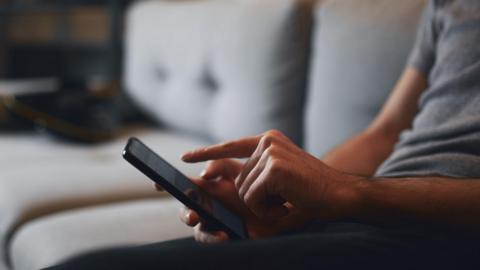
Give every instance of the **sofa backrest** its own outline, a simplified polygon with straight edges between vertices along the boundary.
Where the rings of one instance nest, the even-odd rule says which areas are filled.
[[[260,133],[273,128],[281,130],[299,144],[302,137],[304,98],[311,18],[310,1],[294,0],[197,0],[193,1],[149,1],[137,3],[130,11],[127,24],[126,86],[132,97],[156,119],[165,126],[204,136],[219,141]]]
[[[130,11],[127,24],[126,86],[133,98],[158,121],[169,128],[178,129],[219,141],[260,133],[271,128],[280,129],[296,142],[302,144],[310,153],[320,156],[352,135],[368,126],[380,109],[401,73],[414,40],[417,25],[425,0],[323,0],[311,11],[312,0],[207,0],[164,1],[139,1]],[[312,12],[314,19],[314,30],[310,31]],[[307,66],[309,62],[308,79],[305,83]],[[305,98],[305,84],[309,87]]]
[[[425,0],[326,0],[316,8],[314,18],[315,22],[313,46],[305,121],[305,146],[308,151],[317,156],[322,156],[332,148],[354,134],[360,132],[370,123],[381,108],[400,75],[404,67],[415,37],[416,29]]]

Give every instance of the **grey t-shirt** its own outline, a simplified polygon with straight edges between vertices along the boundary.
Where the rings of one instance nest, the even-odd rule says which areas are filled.
[[[380,167],[377,172],[377,176],[387,176],[391,177],[408,176],[440,175],[454,177],[480,177],[480,0],[430,0],[425,10],[419,30],[417,40],[409,60],[408,64],[428,76],[429,87],[422,95],[419,101],[419,112],[415,118],[411,129],[402,133],[393,153]]]

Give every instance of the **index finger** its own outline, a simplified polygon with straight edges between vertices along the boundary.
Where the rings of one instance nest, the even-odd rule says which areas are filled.
[[[255,150],[262,136],[252,136],[237,140],[202,148],[189,152],[185,153],[182,157],[183,161],[191,163],[200,162],[211,160],[215,160],[229,158],[247,158],[251,156]]]

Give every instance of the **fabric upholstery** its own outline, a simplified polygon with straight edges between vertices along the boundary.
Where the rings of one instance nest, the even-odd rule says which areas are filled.
[[[14,231],[26,223],[39,217],[58,212],[81,207],[154,196],[158,196],[152,186],[142,174],[122,159],[121,154],[127,138],[105,145],[93,147],[66,145],[30,135],[22,136],[14,136],[2,135],[0,139],[0,148],[5,154],[0,156],[0,251],[3,257],[6,253],[5,249]],[[133,133],[144,141],[169,161],[188,175],[198,175],[203,164],[187,165],[180,161],[179,157],[182,152],[200,146],[202,142],[194,139],[157,131],[145,131]]]
[[[86,252],[111,247],[147,244],[184,237],[192,235],[192,230],[178,220],[179,203],[172,199],[149,199],[76,210],[49,216],[33,221],[20,229],[12,240],[11,249],[12,264],[15,270],[26,270],[39,269],[57,264],[70,257]]]
[[[327,0],[316,9],[312,63],[307,97],[306,118],[306,149],[319,157],[352,135],[361,131],[371,122],[380,109],[401,74],[414,41],[418,22],[425,0],[420,0]]]
[[[175,2],[153,1],[138,3],[129,14],[127,45],[126,84],[131,96],[154,117],[164,125],[220,141],[263,132],[272,128],[280,129],[299,143],[302,135],[302,117],[306,62],[310,23],[309,6],[305,1],[291,0],[204,0]]]

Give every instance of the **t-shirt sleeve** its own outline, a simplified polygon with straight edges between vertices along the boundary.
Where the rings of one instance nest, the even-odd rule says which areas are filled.
[[[413,67],[427,76],[428,76],[433,65],[435,61],[437,33],[436,29],[435,14],[435,8],[434,1],[430,0],[424,9],[422,17],[418,28],[416,40],[407,63],[407,65]]]

